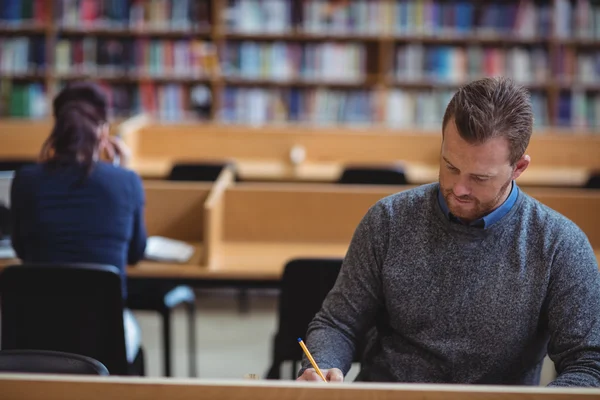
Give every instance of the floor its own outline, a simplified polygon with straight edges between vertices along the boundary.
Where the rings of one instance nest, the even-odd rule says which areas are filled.
[[[250,310],[246,313],[239,313],[235,292],[223,291],[198,292],[198,313],[196,321],[197,327],[196,333],[198,350],[196,354],[199,376],[204,379],[242,379],[249,374],[255,374],[260,377],[265,374],[270,364],[270,355],[271,339],[276,329],[277,320],[276,315],[277,304],[276,293],[268,291],[250,292]],[[146,368],[148,376],[162,376],[162,368],[161,321],[157,313],[137,311],[135,313],[142,330],[142,340],[146,355]],[[172,369],[175,377],[188,377],[187,322],[182,309],[176,311],[173,317],[173,330],[174,344]],[[549,382],[553,376],[553,366],[547,359],[542,374],[542,384]],[[283,378],[291,379],[291,365],[284,365],[282,369]],[[347,377],[346,381],[352,381],[358,370],[358,365],[354,365]]]

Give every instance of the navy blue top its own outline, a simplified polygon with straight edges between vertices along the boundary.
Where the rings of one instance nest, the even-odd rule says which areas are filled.
[[[13,216],[12,244],[19,258],[26,262],[82,262],[114,265],[121,271],[123,295],[126,299],[126,264],[135,264],[143,257],[146,244],[146,231],[143,218],[144,194],[141,179],[134,172],[102,162],[95,164],[89,177],[85,178],[82,168],[75,164],[67,165],[51,169],[41,163],[24,167],[15,174],[11,191],[11,212]]]
[[[498,221],[510,211],[516,202],[518,197],[519,189],[514,180],[511,187],[511,191],[508,197],[501,206],[481,218],[471,222],[467,225],[485,229],[491,227],[494,223]],[[438,200],[440,207],[448,219],[453,222],[465,224],[465,223],[451,213],[441,192],[441,190],[438,190]]]

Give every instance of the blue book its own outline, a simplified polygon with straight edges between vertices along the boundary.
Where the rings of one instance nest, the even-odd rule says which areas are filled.
[[[289,115],[288,117],[290,121],[295,122],[299,122],[301,117],[301,98],[299,89],[294,88],[289,91]]]
[[[462,1],[457,4],[455,10],[456,26],[458,33],[468,33],[472,30],[473,22],[473,5],[468,2]]]
[[[21,19],[21,13],[22,7],[21,0],[3,0],[3,12],[2,19],[8,22],[13,23],[18,23]],[[30,1],[32,0],[25,0]]]
[[[571,92],[565,92],[560,94],[559,98],[558,111],[558,122],[557,120],[559,126],[571,126]]]

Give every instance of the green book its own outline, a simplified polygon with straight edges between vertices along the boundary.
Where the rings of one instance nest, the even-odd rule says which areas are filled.
[[[22,22],[28,22],[33,21],[33,16],[34,0],[23,0],[21,3],[21,16]]]

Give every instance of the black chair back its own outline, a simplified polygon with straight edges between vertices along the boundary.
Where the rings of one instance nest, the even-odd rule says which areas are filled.
[[[304,338],[309,324],[320,309],[327,295],[334,285],[342,265],[343,259],[339,258],[323,259],[294,259],[286,264],[281,281],[281,291],[279,296],[278,315],[278,330],[274,338],[273,349],[273,364],[266,377],[270,379],[279,379],[280,364],[284,361],[292,361],[296,362],[302,359],[303,352],[297,341],[298,338]]]
[[[388,185],[406,185],[408,182],[404,170],[400,167],[395,166],[389,167],[371,167],[349,166],[344,169],[343,173],[338,182],[342,184],[365,184]]]
[[[19,169],[24,166],[34,164],[37,162],[32,159],[0,159],[0,171],[15,171]]]
[[[60,351],[88,356],[99,361],[106,366],[112,375],[126,375],[130,373],[126,355],[123,316],[123,303],[120,274],[116,267],[107,265],[83,264],[60,265],[56,264],[25,264],[6,267],[0,274],[1,346],[3,350],[19,349]]]
[[[61,374],[82,375],[97,375],[104,376],[109,375],[107,368],[101,363],[94,359],[76,354],[61,352],[38,350],[4,350],[0,352],[0,372],[27,373]]]
[[[167,179],[173,181],[215,181],[223,169],[230,164],[226,163],[213,162],[215,163],[178,163],[174,165]]]
[[[600,172],[591,175],[584,187],[590,189],[600,189]]]
[[[0,239],[10,237],[11,233],[11,220],[10,209],[6,206],[0,203]]]

